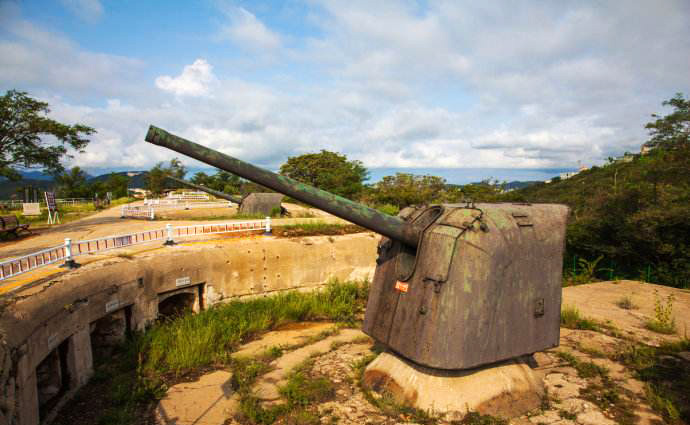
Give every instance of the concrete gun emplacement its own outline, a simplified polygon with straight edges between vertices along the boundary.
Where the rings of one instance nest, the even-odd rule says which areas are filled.
[[[469,203],[407,207],[396,218],[366,206],[260,168],[151,126],[144,140],[170,149],[262,185],[383,235],[378,247],[377,265],[371,287],[362,330],[399,355],[421,365],[445,370],[467,369],[529,354],[559,345],[562,263],[568,207],[555,204]]]

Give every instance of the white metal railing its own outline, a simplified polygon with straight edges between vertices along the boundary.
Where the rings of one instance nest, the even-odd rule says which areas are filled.
[[[72,205],[94,203],[93,199],[85,198],[60,198],[55,200],[57,204],[67,204]],[[21,209],[24,201],[20,200],[0,200],[0,205],[10,209]],[[39,200],[38,202],[42,207],[46,206],[45,200]]]
[[[234,204],[229,201],[211,201],[207,202],[191,202],[179,203],[175,205],[151,205],[149,206],[157,210],[172,210],[183,209],[208,208],[221,208],[230,207]]]
[[[66,258],[65,244],[46,249],[6,261],[0,263],[0,281],[10,277],[33,270],[37,268],[63,260]]]
[[[151,199],[145,198],[144,201],[144,205],[175,205],[177,204],[181,201],[177,199],[158,199],[160,198]]]
[[[168,199],[192,200],[208,200],[210,199],[209,195],[203,192],[185,192],[177,194],[170,192],[167,196]]]
[[[271,233],[271,220],[269,216],[262,220],[222,223],[200,224],[185,226],[173,226],[169,224],[162,228],[127,234],[73,242],[70,238],[66,238],[64,244],[12,259],[0,262],[0,281],[35,269],[50,264],[63,260],[68,267],[75,264],[73,258],[80,255],[88,254],[145,243],[164,240],[166,245],[173,245],[176,239],[225,233],[255,232],[262,231],[266,234]]]
[[[121,213],[120,217],[123,218],[130,217],[134,218],[138,217],[145,218],[152,220],[156,219],[155,218],[155,211],[153,207],[135,207],[123,205],[121,208]]]

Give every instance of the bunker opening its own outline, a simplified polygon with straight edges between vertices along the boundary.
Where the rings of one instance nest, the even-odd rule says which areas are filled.
[[[69,339],[66,339],[48,354],[44,360],[36,367],[36,373],[37,393],[39,405],[39,416],[42,421],[46,417],[44,416],[55,407],[62,397],[70,388],[70,373],[68,363],[68,357],[70,346]]]
[[[113,352],[115,348],[123,342],[130,336],[132,329],[132,306],[130,305],[110,313],[91,323],[90,326],[90,332],[91,346],[93,359],[95,364],[99,364],[106,360]]]
[[[181,289],[159,294],[158,315],[158,320],[166,320],[175,318],[186,314],[203,310],[204,306],[204,284],[200,284]]]

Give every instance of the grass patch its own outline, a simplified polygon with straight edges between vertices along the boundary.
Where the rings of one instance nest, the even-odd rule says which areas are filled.
[[[564,306],[561,311],[561,318],[560,322],[562,327],[573,329],[586,330],[601,331],[601,325],[593,319],[585,318],[582,316],[577,308],[573,306]]]
[[[680,351],[690,351],[690,340],[684,339],[676,342],[667,342],[658,347],[636,344],[631,344],[616,355],[616,359],[635,372],[635,377],[646,383],[646,397],[651,407],[669,423],[690,423],[690,368],[685,361],[675,356]]]
[[[365,232],[369,230],[353,224],[329,223],[318,221],[304,223],[292,224],[274,226],[273,231],[274,235],[288,237],[304,236],[327,235],[340,235]]]
[[[563,419],[572,420],[574,421],[576,419],[577,415],[574,413],[562,409],[558,411],[559,416]]]
[[[229,362],[230,353],[242,342],[261,332],[266,331],[286,323],[311,320],[331,320],[354,324],[357,316],[364,308],[368,289],[366,282],[357,283],[332,281],[322,290],[305,293],[294,291],[282,293],[271,297],[259,298],[248,301],[235,301],[209,309],[195,315],[186,315],[152,328],[145,335],[145,345],[146,358],[144,365],[145,370],[160,373],[172,372],[179,374],[189,369],[216,364],[225,364]]]
[[[304,408],[314,403],[323,402],[332,399],[335,395],[335,389],[332,383],[327,379],[323,377],[308,377],[307,372],[308,366],[303,366],[291,374],[286,385],[280,388],[280,393],[287,401],[289,408]]]
[[[566,352],[556,352],[556,355],[571,366],[576,369],[579,377],[589,379],[587,387],[580,391],[580,397],[595,404],[603,411],[613,416],[618,423],[626,425],[636,423],[636,416],[633,412],[635,407],[631,401],[622,397],[622,389],[610,378],[608,369],[595,363],[591,362],[581,361],[571,354]]]
[[[507,420],[500,418],[488,415],[483,415],[479,413],[475,412],[470,412],[460,421],[452,421],[451,424],[456,425],[508,425],[509,423]]]
[[[315,425],[320,424],[320,418],[313,408],[314,404],[332,400],[335,396],[335,389],[333,384],[324,377],[310,376],[309,371],[313,363],[313,359],[307,360],[291,372],[285,385],[279,388],[280,395],[284,398],[285,403],[266,407],[262,405],[261,401],[252,393],[251,388],[258,377],[267,371],[268,366],[265,358],[263,361],[249,360],[241,364],[237,364],[233,367],[233,371],[240,371],[238,380],[233,379],[233,387],[240,395],[240,411],[238,419],[253,424],[271,424],[277,421],[284,424]]]
[[[608,369],[591,362],[583,362],[579,360],[573,355],[567,352],[558,351],[556,354],[560,359],[564,361],[577,370],[579,376],[583,378],[604,377],[608,377]]]
[[[616,303],[617,306],[622,309],[629,310],[638,309],[639,307],[632,300],[629,296],[625,296],[618,300]]]

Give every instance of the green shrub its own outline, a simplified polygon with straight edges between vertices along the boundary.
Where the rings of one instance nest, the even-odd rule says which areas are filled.
[[[674,295],[670,294],[667,296],[666,303],[664,303],[658,293],[658,290],[655,290],[655,318],[647,321],[645,325],[647,329],[660,333],[667,334],[674,334],[676,331],[676,324],[673,315],[673,309]]]
[[[376,209],[382,212],[393,216],[397,216],[399,212],[400,208],[398,206],[390,204],[384,204],[376,207]]]
[[[592,319],[582,317],[578,309],[573,306],[564,306],[561,311],[561,318],[560,322],[562,327],[573,329],[588,330],[601,331],[601,325]]]

